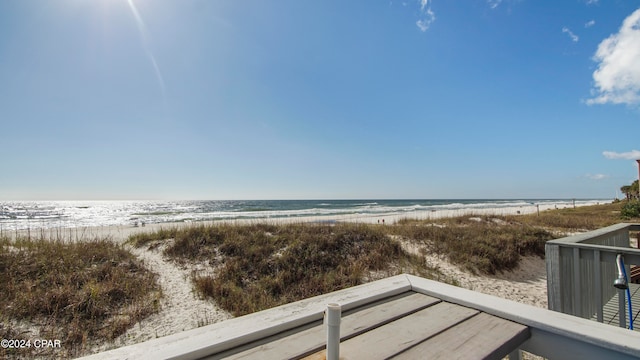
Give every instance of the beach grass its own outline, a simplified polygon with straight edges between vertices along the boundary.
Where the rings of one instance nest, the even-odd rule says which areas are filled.
[[[484,215],[472,215],[432,220],[403,219],[395,225],[386,227],[389,232],[426,247],[427,251],[444,256],[451,262],[474,273],[494,274],[515,269],[523,256],[537,256],[544,257],[546,241],[578,232],[584,232],[608,226],[621,222],[621,210],[625,202],[615,202],[589,206],[548,210],[533,214],[504,216]]]
[[[546,241],[557,238],[553,233],[543,228],[510,221],[503,217],[485,216],[469,216],[454,218],[440,219],[436,222],[430,221],[403,220],[392,226],[385,227],[386,231],[401,237],[407,241],[420,244],[426,252],[444,256],[452,263],[460,266],[473,273],[491,274],[516,269],[522,256],[535,256],[544,257],[544,249]]]
[[[288,224],[229,224],[199,225],[183,228],[172,228],[131,236],[128,241],[135,246],[152,248],[163,245],[164,255],[181,264],[205,264],[206,271],[194,271],[192,277],[195,287],[202,296],[214,299],[219,306],[237,316],[356,285],[378,278],[406,272],[437,280],[456,284],[456,280],[444,277],[437,267],[427,263],[421,254],[407,252],[401,243],[412,244],[424,254],[436,254],[473,273],[490,275],[515,269],[523,256],[536,256],[544,258],[545,242],[575,232],[591,230],[620,222],[621,204],[613,204],[543,211],[539,214],[506,216],[473,215],[427,220],[402,220],[395,224],[383,225],[347,223],[324,224],[312,223]]]
[[[405,251],[398,242],[385,235],[382,228],[361,224],[281,224],[229,225],[222,224],[210,226],[197,226],[179,230],[169,246],[164,249],[164,254],[179,262],[206,262],[214,272],[193,272],[192,280],[198,292],[203,296],[213,298],[219,306],[237,316],[353,286],[372,280],[406,272],[447,281],[436,269],[428,266],[422,257]],[[153,240],[132,236],[129,241],[138,246],[154,246]],[[166,241],[161,233],[155,241]]]
[[[438,255],[473,273],[492,274],[515,269],[523,256],[544,256],[545,241],[574,233],[596,229],[623,221],[640,222],[637,218],[621,219],[622,201],[609,204],[542,211],[538,214],[505,216],[475,215],[425,220],[404,219],[394,224],[330,223],[310,223],[196,224],[186,227],[168,227],[129,236],[128,243],[136,247],[161,248],[166,258],[193,269],[191,280],[197,293],[213,300],[222,308],[237,316],[265,309],[401,273],[409,273],[456,285],[458,281],[447,277],[424,258],[425,253]],[[68,242],[60,235],[45,239],[44,232],[38,237],[0,236],[0,273],[6,275],[0,283],[0,334],[3,338],[22,339],[44,338],[61,340],[64,349],[49,349],[50,355],[58,357],[78,356],[93,345],[114,339],[143,318],[159,310],[162,293],[155,276],[122,245],[116,244],[111,238],[97,239],[77,238]],[[42,355],[34,350],[0,350],[0,357],[28,357]]]
[[[535,214],[531,214],[519,216],[510,216],[509,218],[515,221],[532,226],[543,227],[547,229],[561,233],[568,233],[589,231],[608,226],[625,221],[639,221],[640,219],[626,218],[621,217],[621,211],[626,201],[617,201],[589,206],[572,207],[561,209],[554,209],[545,211],[541,211],[539,215]]]
[[[4,275],[0,285],[0,337],[7,339],[22,339],[26,340],[41,339],[60,340],[61,348],[39,349],[0,349],[0,357],[28,358],[35,356],[65,357],[78,355],[93,344],[113,339],[142,319],[159,310],[160,289],[156,282],[155,275],[144,268],[143,264],[121,246],[108,239],[94,239],[75,242],[26,237],[13,240],[3,236],[0,240],[0,273]]]
[[[515,269],[523,256],[543,256],[546,241],[571,233],[590,230],[610,225],[620,221],[621,204],[613,203],[593,206],[543,211],[539,214],[506,216],[473,215],[432,220],[402,220],[392,225],[342,223],[332,224],[303,223],[299,224],[232,224],[198,225],[186,228],[163,229],[154,233],[144,233],[130,237],[129,242],[138,247],[146,246],[153,247],[166,243],[164,254],[175,261],[185,264],[205,263],[210,270],[194,272],[191,279],[200,295],[214,299],[219,306],[237,316],[356,285],[372,279],[407,272],[455,284],[457,280],[445,278],[437,267],[426,263],[422,256],[408,253],[400,243],[405,242],[416,245],[422,252],[444,256],[451,262],[473,273],[494,274]]]

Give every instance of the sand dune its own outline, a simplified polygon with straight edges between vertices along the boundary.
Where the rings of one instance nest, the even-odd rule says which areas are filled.
[[[213,301],[200,299],[194,291],[190,280],[191,268],[182,267],[162,256],[162,246],[154,249],[142,248],[138,249],[125,245],[153,271],[159,275],[159,281],[164,295],[160,312],[149,317],[109,344],[97,344],[90,352],[98,352],[132,344],[217,322],[230,318],[230,314],[220,309]],[[516,270],[492,276],[470,274],[436,255],[426,255],[427,262],[438,267],[447,278],[456,279],[461,286],[468,289],[543,308],[547,308],[545,259],[534,257],[524,258]],[[532,213],[539,210],[533,206],[521,208],[510,208],[446,210],[397,214],[393,213],[372,216],[358,215],[276,219],[269,219],[268,222],[284,223],[289,222],[347,222],[380,223],[391,224],[403,218],[433,219],[469,215],[510,215]],[[96,237],[109,237],[115,242],[124,244],[130,235],[174,226],[181,227],[193,225],[188,223],[166,223],[164,224],[149,224],[145,227],[123,226],[101,227],[74,229],[57,229],[39,230],[38,235],[50,236],[74,240],[90,239]],[[245,224],[258,222],[255,220],[235,220],[231,223]],[[413,245],[405,243],[406,249],[416,252],[420,250]],[[540,211],[555,207],[552,203],[544,207],[540,206]]]

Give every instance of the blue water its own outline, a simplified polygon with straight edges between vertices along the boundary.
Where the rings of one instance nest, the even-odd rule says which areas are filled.
[[[219,201],[44,201],[0,202],[0,230],[14,230],[46,228],[127,225],[137,222],[154,223],[183,222],[215,220],[287,218],[316,216],[404,214],[419,211],[426,211],[522,207],[546,204],[555,204],[559,207],[573,206],[574,199],[485,199],[459,200],[431,199],[433,200],[241,200]],[[595,199],[574,200],[576,205],[584,205],[606,201]]]

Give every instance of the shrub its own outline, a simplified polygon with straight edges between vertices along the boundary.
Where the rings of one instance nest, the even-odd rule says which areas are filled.
[[[438,226],[425,222],[405,221],[397,225],[386,227],[386,229],[408,239],[422,243],[432,252],[445,255],[453,263],[459,265],[473,272],[491,274],[516,268],[521,257],[531,255],[543,257],[545,242],[554,238],[553,234],[543,229],[515,222],[511,218],[503,217],[483,217],[481,221],[474,221],[464,217],[448,219],[441,219]],[[500,220],[504,224],[498,224],[493,220]]]
[[[636,218],[640,217],[640,201],[635,200],[637,201],[629,201],[624,204],[621,210],[620,214],[623,219],[627,219]]]
[[[360,284],[376,276],[387,276],[409,271],[424,276],[429,272],[436,273],[435,269],[429,268],[420,256],[407,254],[397,241],[391,239],[378,227],[356,224],[295,224],[271,225],[265,224],[243,225],[220,224],[211,226],[197,226],[178,230],[164,251],[165,255],[179,262],[205,262],[215,267],[215,272],[194,273],[192,279],[198,292],[207,297],[211,297],[224,309],[237,316]],[[129,240],[137,246],[142,246],[149,241],[163,240],[166,234],[154,234],[140,242],[137,237]]]
[[[0,285],[0,327],[0,337],[11,338],[23,330],[19,324],[25,322],[35,324],[41,338],[60,339],[65,345],[62,354],[59,349],[52,349],[56,356],[71,356],[80,354],[90,341],[115,338],[139,321],[157,310],[161,293],[154,274],[146,270],[136,258],[122,247],[106,239],[76,242],[67,242],[44,239],[19,239],[13,242],[6,238],[0,238],[0,273],[4,275]],[[0,358],[15,355],[0,349]],[[30,355],[21,351],[20,356]]]

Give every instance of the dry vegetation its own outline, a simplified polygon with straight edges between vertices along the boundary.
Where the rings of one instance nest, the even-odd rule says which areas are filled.
[[[514,269],[522,256],[532,255],[544,257],[544,248],[546,241],[578,232],[584,232],[608,226],[621,221],[620,212],[623,202],[591,206],[543,211],[538,214],[507,216],[469,216],[428,221],[404,220],[393,226],[387,227],[389,232],[401,236],[410,241],[420,243],[427,251],[446,256],[449,261],[475,273],[493,274]]]
[[[408,220],[399,222],[396,226],[387,227],[387,231],[400,236],[408,241],[419,243],[425,251],[446,256],[451,263],[456,264],[474,273],[496,274],[496,272],[512,270],[517,266],[522,256],[534,255],[544,257],[544,248],[545,242],[554,238],[552,233],[544,229],[520,223],[504,217],[464,217],[444,220],[435,224]]]
[[[490,274],[514,269],[522,256],[544,256],[544,245],[546,241],[571,233],[603,227],[620,221],[620,204],[606,204],[597,206],[546,211],[536,215],[464,217],[426,221],[404,220],[395,225],[340,224],[296,224],[280,225],[270,224],[198,226],[182,229],[168,229],[131,237],[130,242],[136,246],[158,246],[159,242],[170,241],[163,253],[175,261],[185,264],[206,264],[210,271],[194,272],[192,280],[200,293],[215,300],[221,307],[237,316],[362,283],[376,278],[407,272],[446,282],[455,283],[455,279],[445,279],[441,273],[418,256],[404,251],[398,239],[415,244],[424,251],[443,255],[453,263],[474,272]]]
[[[221,307],[237,316],[388,276],[406,272],[455,284],[455,279],[447,279],[421,256],[406,251],[400,242],[410,243],[426,252],[440,254],[452,262],[473,272],[491,274],[515,268],[522,256],[532,255],[544,257],[544,242],[564,235],[604,227],[621,221],[620,212],[623,202],[604,205],[547,211],[531,215],[505,216],[472,216],[424,221],[404,220],[395,225],[337,224],[270,224],[195,226],[179,229],[173,228],[132,236],[128,241],[135,246],[152,248],[164,244],[164,254],[173,261],[190,266],[200,264],[200,271],[193,271],[192,280],[198,292],[215,300]],[[93,342],[114,338],[141,319],[158,310],[161,293],[155,277],[128,251],[108,239],[64,242],[59,239],[19,239],[14,241],[0,236],[0,328],[0,337],[16,339],[46,338],[63,340],[63,349],[50,350],[45,356],[65,357],[78,355]],[[0,357],[24,357],[43,354],[32,349],[28,352],[0,349]],[[626,219],[631,223],[640,219]]]
[[[158,303],[161,293],[156,283],[155,275],[147,271],[133,255],[107,239],[76,242],[64,242],[57,240],[22,238],[12,242],[7,238],[0,238],[0,272],[3,276],[0,286],[0,337],[6,339],[57,339],[61,341],[61,348],[47,349],[0,349],[0,357],[14,357],[49,356],[54,357],[78,355],[93,342],[114,338],[143,318],[158,310]]]
[[[410,272],[438,279],[438,274],[426,265],[421,257],[407,253],[398,242],[392,240],[378,227],[356,224],[307,224],[261,225],[234,225],[200,226],[177,231],[173,243],[164,250],[164,254],[180,262],[206,262],[212,268],[216,268],[215,273],[194,273],[193,280],[197,290],[204,295],[213,297],[222,308],[238,316],[309,297],[360,284],[368,279],[385,277],[405,272]],[[130,239],[136,246],[154,245],[172,231],[166,230],[154,236],[147,235],[135,236]]]
[[[541,227],[561,234],[590,231],[615,224],[623,221],[621,217],[621,210],[626,201],[607,203],[599,205],[552,210],[540,212],[540,217],[535,214],[511,217],[510,218],[527,225]],[[624,219],[624,221],[639,221],[640,219],[636,218]]]

